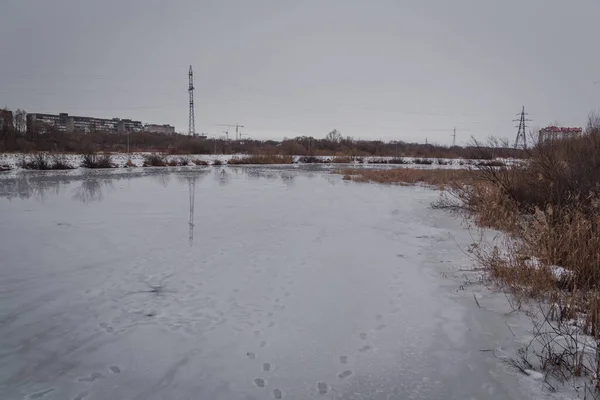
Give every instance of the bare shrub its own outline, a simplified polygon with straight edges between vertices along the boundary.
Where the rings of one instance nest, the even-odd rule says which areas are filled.
[[[192,160],[192,163],[198,166],[206,166],[210,164],[208,161],[199,159],[196,159]]]
[[[64,155],[63,155],[56,154],[51,157],[51,169],[56,170],[65,170],[74,169],[75,167],[70,164],[66,156]]]
[[[415,164],[422,165],[431,165],[433,164],[433,160],[420,158],[417,158],[413,160],[414,165]]]
[[[81,166],[85,168],[114,168],[114,163],[113,165],[111,154],[101,154],[93,152],[89,152],[84,154]]]
[[[323,163],[323,159],[313,156],[303,156],[298,159],[298,162],[301,163],[311,164],[312,163]]]
[[[214,161],[213,159],[213,166],[220,166],[224,164],[224,162],[219,159],[215,159]]]
[[[167,166],[166,157],[164,154],[156,153],[152,153],[150,154],[144,155],[144,159],[143,166],[146,167],[162,167]]]
[[[23,157],[18,164],[21,168],[33,170],[68,170],[74,168],[68,161],[64,155],[52,155],[42,152],[40,152],[35,154],[30,158]]]
[[[189,163],[189,159],[185,157],[179,157],[177,158],[172,158],[166,161],[165,162],[167,166],[175,167],[176,166],[187,166]]]
[[[43,152],[38,152],[30,158],[23,157],[19,162],[19,166],[24,169],[39,170],[51,170],[51,162],[50,158],[48,154]]]

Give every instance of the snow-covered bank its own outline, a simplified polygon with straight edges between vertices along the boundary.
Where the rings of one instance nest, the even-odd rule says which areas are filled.
[[[355,157],[351,164],[371,164],[379,166],[389,166],[396,167],[405,165],[413,167],[452,168],[464,168],[490,162],[490,160],[441,159],[435,158],[405,157],[394,158],[392,157]],[[248,156],[243,154],[227,155],[185,154],[187,155],[169,155],[165,156],[167,161],[174,160],[189,160],[191,165],[193,160],[201,160],[209,162],[211,165],[216,160],[226,163],[233,157],[243,158]],[[138,152],[129,154],[121,153],[113,153],[111,156],[116,167],[125,167],[130,160],[130,166],[141,167],[144,163],[144,157],[151,153]],[[0,166],[7,166],[12,169],[19,169],[20,161],[31,159],[34,155],[19,153],[0,153]],[[83,160],[83,155],[75,154],[60,154],[59,156],[67,162],[72,168],[79,168]],[[333,156],[317,156],[313,157],[323,163],[331,163],[337,158]],[[496,159],[495,161],[508,165],[520,161],[511,159]],[[294,162],[302,164],[304,156],[293,156]],[[402,160],[403,164],[399,164],[397,160]]]
[[[19,172],[0,176],[0,251],[2,255],[0,289],[0,387],[5,398],[84,399],[120,398],[137,399],[191,398],[212,399],[467,399],[524,399],[542,396],[540,381],[520,373],[502,360],[515,353],[528,329],[528,317],[511,311],[505,296],[468,282],[462,270],[473,267],[464,250],[471,242],[470,234],[455,217],[429,207],[440,193],[421,187],[388,187],[348,183],[321,166],[281,167],[143,169],[55,173]]]

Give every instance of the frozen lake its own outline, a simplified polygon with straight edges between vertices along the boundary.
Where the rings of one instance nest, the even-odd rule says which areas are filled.
[[[0,177],[0,397],[8,399],[216,399],[531,399],[539,389],[486,350],[495,345],[510,350],[514,340],[501,313],[478,308],[471,294],[458,289],[462,282],[457,268],[469,268],[470,262],[463,250],[472,240],[460,220],[429,206],[440,193],[421,187],[396,187],[346,182],[318,167],[236,167],[157,170],[74,171],[65,173],[18,172]],[[492,305],[498,307],[493,294],[483,292]]]

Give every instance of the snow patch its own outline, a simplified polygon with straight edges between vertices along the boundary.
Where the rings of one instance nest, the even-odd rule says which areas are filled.
[[[545,376],[541,373],[533,370],[527,369],[524,370],[524,371],[527,375],[536,380],[542,380],[544,377]]]

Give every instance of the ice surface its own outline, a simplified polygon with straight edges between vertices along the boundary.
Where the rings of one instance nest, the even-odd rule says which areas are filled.
[[[156,170],[72,171],[64,173],[12,172],[0,178],[0,397],[10,399],[286,399],[513,399],[532,398],[542,393],[532,380],[507,366],[497,355],[513,351],[519,343],[507,326],[520,336],[518,314],[507,313],[505,297],[478,287],[478,307],[457,269],[470,264],[463,250],[470,242],[470,235],[455,218],[428,206],[440,193],[421,187],[392,187],[346,182],[319,167],[264,167],[180,168]]]

